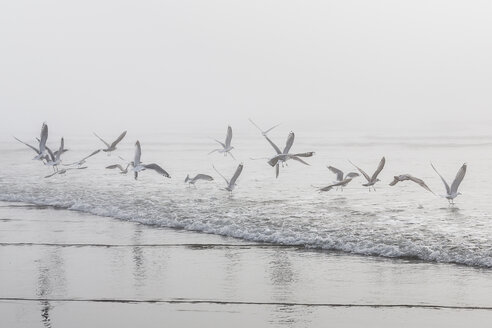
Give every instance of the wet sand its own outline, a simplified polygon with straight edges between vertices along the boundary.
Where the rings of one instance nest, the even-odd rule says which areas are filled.
[[[492,270],[449,264],[426,263],[418,261],[369,257],[283,246],[253,243],[231,238],[155,227],[77,212],[17,203],[0,202],[0,316],[3,327],[302,327],[334,326],[339,327],[464,327],[489,327],[492,317]]]

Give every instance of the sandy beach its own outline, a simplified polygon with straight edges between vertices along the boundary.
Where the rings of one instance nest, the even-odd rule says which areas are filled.
[[[395,260],[264,244],[259,244],[207,234],[161,228],[73,211],[18,203],[1,202],[0,211],[0,313],[3,327],[232,327],[317,327],[329,325],[339,327],[461,327],[465,326],[488,327],[492,319],[492,274],[490,270],[450,264],[440,264],[401,259]]]

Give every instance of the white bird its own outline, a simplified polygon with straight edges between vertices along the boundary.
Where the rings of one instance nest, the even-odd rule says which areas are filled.
[[[467,168],[467,164],[465,162],[462,166],[458,171],[456,176],[450,188],[448,184],[446,181],[437,170],[431,162],[431,165],[435,172],[438,174],[442,181],[446,189],[446,194],[440,196],[447,199],[450,205],[454,205],[454,200],[457,196],[462,194],[458,192],[458,188],[465,176]]]
[[[14,138],[18,141],[22,143],[35,151],[38,154],[32,159],[35,160],[45,160],[48,154],[47,153],[46,144],[48,136],[48,127],[46,123],[43,123],[41,130],[38,148],[26,143],[15,137]]]
[[[262,130],[258,125],[249,118],[248,120],[260,131],[263,136],[266,136],[268,133],[269,132],[281,124],[274,125],[273,127],[272,127],[266,130]]]
[[[150,169],[165,177],[170,178],[170,176],[163,168],[158,165],[154,163],[148,164],[143,164],[141,161],[141,147],[139,142],[138,139],[135,145],[135,150],[134,161],[131,163],[133,167],[132,170],[134,174],[135,181],[138,177],[138,173],[147,169]]]
[[[331,166],[327,166],[329,170],[336,174],[336,181],[332,184],[326,187],[320,189],[320,191],[328,191],[332,189],[334,187],[339,187],[343,192],[343,188],[346,187],[349,182],[354,178],[360,175],[359,174],[354,172],[352,172],[348,173],[344,178],[344,174],[343,171]]]
[[[197,174],[195,177],[191,178],[187,175],[184,181],[184,182],[189,184],[190,185],[195,185],[196,182],[200,180],[209,181],[213,181],[214,179],[210,175],[202,174]]]
[[[388,185],[392,186],[396,185],[398,182],[407,181],[407,180],[415,182],[423,188],[432,193],[433,193],[431,189],[427,186],[423,180],[415,177],[409,174],[404,174],[402,175],[394,176],[394,178],[392,182]]]
[[[226,143],[223,143],[215,139],[214,140],[222,146],[222,149],[215,149],[208,153],[211,154],[215,152],[223,153],[226,157],[228,153],[234,159],[235,159],[231,151],[231,150],[235,148],[231,146],[232,134],[232,130],[231,126],[228,126],[225,142]]]
[[[104,140],[95,133],[92,133],[105,144],[107,148],[101,150],[108,153],[108,155],[113,151],[117,149],[116,147],[119,142],[124,138],[127,132],[128,131],[124,131],[115,141],[110,144]]]
[[[57,152],[52,152],[47,146],[46,149],[48,152],[49,156],[46,156],[46,161],[45,165],[50,166],[55,170],[58,171],[58,166],[61,162],[61,156],[63,152],[64,148],[64,139],[62,136],[59,149]]]
[[[376,190],[374,184],[380,181],[377,177],[384,167],[385,163],[385,157],[382,157],[377,169],[371,177],[365,172],[350,161],[349,161],[358,171],[365,177],[368,182],[362,185],[368,187],[370,192],[372,186],[375,192]]]
[[[51,174],[44,177],[44,178],[48,178],[53,176],[57,174],[65,174],[67,171],[72,170],[86,169],[88,167],[86,166],[84,167],[68,168],[64,168],[54,172],[54,173]]]
[[[89,155],[78,161],[68,164],[64,164],[64,166],[72,166],[76,165],[77,166],[81,166],[85,163],[87,159],[100,152],[102,150],[100,149],[97,150],[93,152]]]
[[[120,174],[126,174],[128,173],[128,169],[131,164],[132,163],[128,163],[126,167],[124,168],[119,164],[110,165],[105,168],[108,169],[113,169],[118,168],[120,170]]]
[[[226,178],[213,166],[214,170],[224,179],[227,185],[228,186],[224,189],[230,192],[232,192],[236,186],[236,182],[243,169],[243,163],[242,163],[240,164],[239,164],[232,178],[229,180]]]
[[[265,135],[266,139],[275,150],[277,154],[268,161],[268,164],[276,168],[276,176],[278,179],[279,171],[279,164],[281,163],[283,167],[286,162],[291,159],[298,161],[306,165],[310,165],[303,160],[299,157],[311,157],[316,153],[312,152],[300,153],[290,154],[289,152],[294,142],[295,136],[293,132],[290,132],[287,139],[286,144],[283,151],[280,150],[278,146]]]

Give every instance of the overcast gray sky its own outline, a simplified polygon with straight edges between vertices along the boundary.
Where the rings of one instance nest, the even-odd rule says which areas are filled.
[[[127,129],[156,130],[187,121],[194,125],[204,122],[220,126],[252,116],[262,121],[307,123],[316,119],[317,124],[387,124],[398,117],[410,117],[413,121],[426,118],[433,122],[442,115],[452,122],[490,122],[492,105],[492,1],[380,1],[325,1],[259,0],[237,1],[227,0],[125,1],[121,0],[73,1],[34,1],[17,0],[0,2],[0,104],[2,136],[33,130],[37,133],[43,120],[69,131],[100,130],[109,125],[116,125],[115,130]]]

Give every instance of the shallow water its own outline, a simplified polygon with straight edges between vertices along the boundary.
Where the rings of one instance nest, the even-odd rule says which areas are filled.
[[[41,205],[48,205],[148,224],[237,237],[245,240],[337,250],[364,255],[412,258],[428,261],[446,262],[491,268],[492,264],[492,235],[490,194],[487,190],[492,177],[488,170],[492,161],[491,147],[492,136],[463,135],[451,138],[443,134],[428,136],[397,137],[393,134],[372,136],[353,136],[331,133],[325,136],[319,131],[304,130],[297,133],[292,152],[316,151],[316,155],[308,160],[310,167],[294,161],[281,170],[279,179],[275,179],[274,170],[265,161],[252,158],[273,156],[273,150],[263,138],[253,130],[235,132],[233,140],[237,161],[219,154],[206,154],[217,146],[210,136],[222,139],[225,130],[219,131],[139,135],[142,146],[142,160],[146,163],[154,162],[163,166],[171,175],[171,179],[164,178],[151,171],[142,172],[136,182],[131,175],[120,175],[116,171],[104,169],[107,164],[123,163],[118,154],[131,161],[136,137],[129,133],[117,152],[109,156],[102,153],[88,160],[89,168],[46,179],[51,170],[33,159],[34,152],[12,139],[0,143],[4,162],[14,165],[4,165],[0,174],[1,200],[26,202]],[[464,161],[468,162],[468,172],[460,188],[463,194],[456,199],[456,206],[450,208],[446,200],[435,196],[409,181],[393,187],[387,186],[393,175],[407,173],[420,177],[439,195],[444,191],[441,181],[429,165],[431,160],[446,178],[451,181]],[[371,174],[384,154],[387,164],[373,193],[362,187],[363,177],[356,178],[344,191],[317,192],[317,188],[331,183],[335,177],[325,166],[332,165],[346,171],[354,170],[347,161],[348,158]],[[70,151],[64,154],[64,162],[69,163],[80,159],[102,145],[94,136],[66,137],[65,142]],[[232,197],[224,190],[225,182],[212,170],[212,163],[226,176],[231,177],[239,162],[244,162],[244,169]],[[197,182],[197,188],[188,188],[183,181],[188,174],[205,173],[214,176],[214,182]],[[283,126],[272,132],[271,137],[282,149],[289,131]],[[56,148],[54,140],[49,140],[50,145]]]

